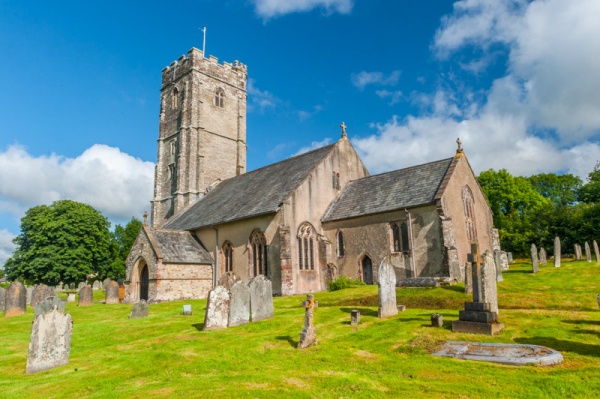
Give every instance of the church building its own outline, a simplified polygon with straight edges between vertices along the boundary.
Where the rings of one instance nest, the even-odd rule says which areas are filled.
[[[257,275],[265,275],[271,280],[273,294],[290,295],[327,290],[327,282],[342,274],[374,285],[377,281],[377,266],[387,256],[391,260],[398,280],[426,277],[445,277],[451,280],[463,281],[465,263],[472,244],[478,244],[480,252],[499,248],[492,222],[492,214],[461,146],[446,159],[371,176],[347,137],[345,124],[341,124],[341,138],[335,143],[246,173],[246,66],[239,62],[219,64],[214,56],[206,58],[201,50],[193,49],[163,70],[157,162],[150,225],[146,220],[129,254],[126,265],[126,302],[136,302],[142,299],[152,302],[204,298],[226,272],[232,272],[246,281]]]

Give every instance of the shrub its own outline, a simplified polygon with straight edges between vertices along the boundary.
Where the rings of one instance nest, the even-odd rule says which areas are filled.
[[[336,280],[328,282],[329,287],[329,291],[335,291],[351,287],[361,286],[366,284],[359,279],[352,279],[342,275],[337,278]]]

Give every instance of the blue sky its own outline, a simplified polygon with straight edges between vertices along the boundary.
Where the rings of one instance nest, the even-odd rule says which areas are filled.
[[[505,168],[515,174],[528,175],[544,172],[569,172],[585,177],[600,158],[598,135],[600,127],[600,29],[600,2],[593,0],[570,1],[482,0],[445,1],[435,0],[207,0],[162,2],[124,1],[91,2],[0,1],[0,193],[0,265],[12,250],[11,240],[19,231],[19,221],[27,208],[65,198],[90,203],[115,223],[123,223],[149,209],[156,152],[161,70],[192,47],[202,48],[202,27],[207,26],[206,52],[226,62],[244,62],[249,70],[247,130],[248,171],[339,139],[341,121],[347,124],[349,136],[372,174],[452,156],[459,136],[475,171]]]

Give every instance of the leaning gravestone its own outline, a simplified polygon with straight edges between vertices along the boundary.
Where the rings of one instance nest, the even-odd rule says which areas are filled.
[[[251,319],[253,322],[273,317],[274,311],[272,293],[272,285],[269,279],[263,275],[258,275],[249,282],[250,294]]]
[[[542,247],[539,251],[539,261],[542,266],[546,266],[547,264],[547,254],[545,248]]]
[[[537,249],[534,243],[531,246],[532,270],[532,273],[538,273],[539,269],[538,260],[538,256]]]
[[[218,286],[219,285],[223,286],[229,290],[237,281],[241,281],[241,278],[233,272],[226,272],[219,280]]]
[[[4,288],[0,287],[0,312],[4,312],[5,310],[5,303],[6,291]]]
[[[378,317],[383,318],[393,316],[398,314],[396,298],[396,275],[393,266],[388,261],[387,257],[381,261],[378,271],[378,286],[379,300]]]
[[[492,255],[487,251],[483,256],[483,263],[481,267],[482,293],[482,302],[490,304],[490,312],[494,312],[498,314],[497,282],[495,262]]]
[[[589,263],[593,262],[592,261],[591,253],[589,244],[587,243],[589,242],[585,242],[585,247],[586,261]]]
[[[43,371],[68,364],[69,360],[70,352],[72,328],[73,322],[71,316],[65,312],[65,303],[56,297],[48,297],[36,306],[34,322],[32,326],[26,370],[27,374]]]
[[[234,283],[229,290],[231,295],[230,307],[228,321],[228,326],[237,326],[249,323],[250,319],[250,288],[240,280]]]
[[[502,268],[500,256],[501,256],[501,251],[497,250],[494,250],[494,259],[496,272],[496,276],[497,282],[499,282],[503,281],[502,270]]]
[[[117,282],[111,280],[107,285],[105,288],[106,290],[106,295],[105,304],[118,304],[119,302],[119,286]]]
[[[297,346],[300,349],[307,348],[317,343],[316,334],[314,326],[314,313],[315,303],[313,294],[308,294],[305,301],[302,302],[302,305],[305,309],[305,318],[303,327],[302,331],[300,335],[300,340]]]
[[[36,305],[40,303],[47,297],[54,296],[54,292],[52,288],[44,284],[39,284],[34,287],[32,291],[30,305],[32,307],[38,306]]]
[[[149,312],[149,307],[148,303],[144,300],[139,301],[141,302],[135,303],[133,304],[129,319],[142,318],[144,318],[148,316]]]
[[[230,308],[230,292],[224,287],[219,285],[209,292],[207,302],[203,330],[222,329],[227,328]]]
[[[79,293],[78,306],[91,306],[93,303],[93,290],[91,286],[87,285],[79,289]]]
[[[558,236],[556,236],[554,242],[554,267],[560,267],[561,263],[561,244],[560,240]]]
[[[27,291],[25,287],[22,283],[18,281],[13,281],[6,291],[5,300],[5,317],[9,317],[21,315],[25,314],[26,310],[26,295]]]
[[[600,253],[598,245],[596,241],[597,240],[593,240],[593,244],[596,260],[596,262],[600,262]]]

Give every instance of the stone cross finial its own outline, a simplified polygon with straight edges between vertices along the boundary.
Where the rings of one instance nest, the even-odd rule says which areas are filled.
[[[342,129],[342,136],[340,137],[345,138],[347,137],[346,130],[346,126],[344,122],[343,121],[340,125],[340,126]]]
[[[458,154],[463,152],[463,148],[461,146],[462,143],[459,137],[456,141],[458,146],[456,153],[457,151],[457,155]]]
[[[143,220],[144,218],[143,224],[144,226],[148,226],[147,219],[148,216],[148,212],[146,210],[143,215]]]

